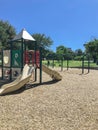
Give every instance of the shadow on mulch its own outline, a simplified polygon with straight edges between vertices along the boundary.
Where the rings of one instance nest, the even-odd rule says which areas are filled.
[[[6,80],[2,80],[0,77],[0,87],[5,84],[12,82],[13,81]]]
[[[0,96],[12,95],[19,94],[26,90],[31,89],[36,87],[40,87],[42,85],[46,85],[53,84],[59,81],[56,80],[51,80],[46,82],[40,83],[34,83],[34,82],[31,84],[27,84],[18,90],[17,90],[13,92],[11,92],[7,94],[3,94]]]

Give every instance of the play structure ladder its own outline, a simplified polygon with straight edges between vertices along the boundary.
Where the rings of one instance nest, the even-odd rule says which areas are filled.
[[[42,65],[42,70],[49,75],[50,75],[50,77],[54,80],[58,80],[58,81],[62,79],[62,76],[56,71],[51,69],[44,65]]]

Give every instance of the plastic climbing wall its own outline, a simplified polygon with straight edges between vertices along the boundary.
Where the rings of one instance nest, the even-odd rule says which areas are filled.
[[[12,50],[12,57],[11,55],[11,51],[9,50],[3,50],[3,79],[10,79],[10,77],[11,75],[12,79],[16,78],[21,72],[21,51],[19,50]]]

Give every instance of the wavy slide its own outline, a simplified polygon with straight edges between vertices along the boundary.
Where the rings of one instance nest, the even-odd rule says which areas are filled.
[[[28,83],[32,75],[32,73],[34,69],[34,67],[30,66],[29,66],[26,64],[23,69],[22,75],[20,75],[17,79],[12,82],[1,86],[0,91],[0,95],[6,94],[17,90],[24,86],[27,82]],[[58,81],[62,79],[62,77],[59,73],[54,70],[51,69],[44,65],[42,65],[42,70],[49,75],[50,75],[50,76],[53,80],[57,80]]]
[[[49,75],[50,75],[50,76],[53,80],[57,80],[58,81],[62,79],[62,76],[56,71],[51,69],[44,65],[42,65],[42,70]]]
[[[23,69],[22,75],[20,75],[17,79],[12,82],[1,86],[0,91],[0,95],[6,94],[17,90],[24,86],[27,82],[28,83],[32,75],[32,71],[34,70],[34,67],[29,66],[26,64]]]

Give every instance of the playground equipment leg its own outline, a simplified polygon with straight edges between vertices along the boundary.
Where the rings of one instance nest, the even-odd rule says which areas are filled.
[[[69,67],[69,60],[67,58],[67,71]]]
[[[82,75],[84,72],[84,57],[83,55],[82,64]]]
[[[90,58],[88,56],[88,74],[90,71]]]
[[[63,71],[63,58],[61,61],[61,71]]]
[[[42,82],[42,48],[40,46],[40,85]]]
[[[37,42],[35,40],[35,46],[34,50],[35,48],[34,58],[35,60],[34,61],[35,67],[36,65],[36,50]],[[35,68],[35,81],[37,81],[37,68]]]

